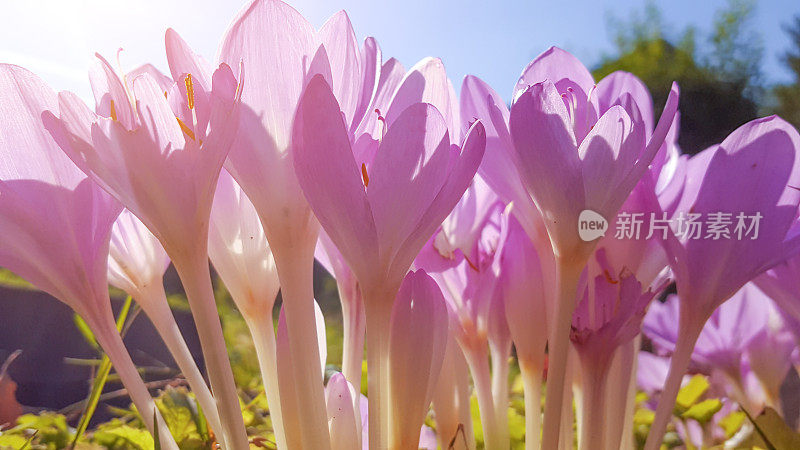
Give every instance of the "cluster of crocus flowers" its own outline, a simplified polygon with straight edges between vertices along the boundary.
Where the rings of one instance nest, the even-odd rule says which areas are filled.
[[[576,422],[580,449],[633,449],[633,419],[637,388],[651,396],[647,406],[656,409],[645,448],[659,447],[687,371],[707,374],[726,401],[719,411],[774,409],[780,412],[779,389],[796,358],[800,330],[799,250],[800,134],[780,118],[770,117],[744,124],[718,145],[689,158],[678,149],[678,88],[674,84],[658,120],[647,87],[632,74],[617,72],[597,81],[573,55],[553,46],[525,67],[508,102],[479,78],[466,76],[458,95],[439,58],[425,58],[406,71],[396,59],[384,59],[376,39],[358,40],[346,13],[336,13],[318,30],[287,4],[277,0],[255,0],[240,12],[222,39],[215,64],[200,57],[171,29],[165,39],[169,76],[147,64],[125,74],[100,56],[89,76],[95,99],[93,109],[69,91],[56,94],[32,73],[16,66],[0,65],[0,263],[72,307],[94,331],[143,418],[165,448],[177,448],[113,325],[107,284],[130,293],[153,322],[224,448],[245,450],[249,445],[211,284],[210,260],[248,326],[259,362],[278,449],[357,449],[476,448],[469,402],[474,388],[485,449],[509,449],[509,359],[516,356],[524,389],[526,449],[571,449]],[[326,377],[325,320],[314,299],[312,277],[315,256],[337,280],[345,329],[341,372]],[[200,338],[208,384],[191,356],[170,312],[161,278],[171,262],[182,280]],[[686,218],[716,218],[714,228],[687,233]],[[697,427],[681,422],[673,426],[694,443]],[[365,346],[367,367],[366,400],[360,392]],[[273,311],[279,290],[283,305],[276,328]],[[678,295],[660,298],[673,281]],[[424,423],[431,411],[436,433]],[[654,352],[639,352],[643,338]],[[635,218],[647,219],[635,233]]]

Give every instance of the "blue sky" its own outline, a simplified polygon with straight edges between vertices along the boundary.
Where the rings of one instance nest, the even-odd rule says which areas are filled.
[[[442,57],[451,77],[458,86],[464,74],[476,74],[491,84],[507,98],[520,71],[531,59],[551,45],[558,45],[574,53],[590,68],[613,49],[613,33],[608,30],[608,16],[624,19],[634,11],[643,11],[644,0],[546,1],[410,0],[389,3],[372,0],[300,0],[289,2],[317,26],[338,9],[347,10],[359,37],[376,36],[386,57],[395,56],[408,67],[426,55]],[[86,99],[90,98],[86,69],[95,50],[113,59],[117,48],[123,47],[122,64],[127,70],[148,61],[163,69],[167,68],[163,48],[163,35],[166,27],[172,26],[200,53],[212,60],[223,32],[245,1],[179,0],[90,0],[76,1],[54,0],[0,0],[0,15],[4,20],[0,32],[0,62],[19,64],[33,70],[58,90],[73,90]],[[780,26],[800,11],[800,0],[759,0],[751,27],[761,34],[765,50],[764,71],[767,82],[786,81],[790,73],[780,65],[779,56],[791,43]],[[701,36],[708,31],[715,13],[726,0],[675,0],[658,2],[665,22],[676,33],[688,25],[696,26]]]

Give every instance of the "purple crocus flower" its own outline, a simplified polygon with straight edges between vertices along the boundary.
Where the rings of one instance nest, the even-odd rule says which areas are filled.
[[[298,181],[317,219],[349,265],[359,283],[366,309],[368,346],[369,377],[372,424],[371,444],[376,447],[385,446],[388,409],[387,379],[388,374],[379,362],[388,352],[386,336],[391,307],[403,278],[417,254],[461,197],[471,182],[483,155],[485,136],[482,125],[476,122],[460,146],[451,144],[444,116],[430,104],[416,103],[405,109],[389,126],[368,168],[358,166],[336,98],[324,78],[318,75],[311,79],[299,102],[293,137],[293,158]]]
[[[558,289],[550,329],[550,371],[553,376],[547,386],[548,398],[562,398],[570,322],[575,305],[577,281],[596,244],[582,240],[577,233],[580,215],[588,210],[605,218],[614,216],[647,170],[665,139],[677,109],[677,86],[672,87],[664,112],[649,140],[640,113],[630,113],[619,103],[602,112],[598,109],[591,94],[595,87],[591,74],[575,57],[560,49],[551,48],[538,57],[525,69],[516,86],[509,121],[509,127],[513,148],[512,157],[528,192],[542,216],[556,259],[556,285]],[[544,448],[557,447],[562,404],[552,401],[545,404]]]
[[[590,418],[583,423],[581,441],[586,446],[592,439],[602,443],[606,439],[604,422],[596,419],[605,414],[605,396],[609,370],[616,350],[631,341],[639,332],[648,306],[657,293],[665,287],[665,282],[653,289],[645,289],[642,285],[626,267],[616,270],[610,266],[603,249],[596,251],[597,266],[588,268],[588,285],[573,315],[571,335],[571,340],[580,360],[583,391],[583,416]]]
[[[3,236],[0,246],[0,264],[68,305],[86,321],[111,361],[151,433],[157,427],[163,447],[177,449],[176,444],[154,404],[116,329],[108,292],[107,278],[109,243],[112,226],[122,207],[75,166],[64,154],[42,124],[42,116],[47,111],[59,111],[58,96],[43,81],[28,71],[18,66],[0,64],[0,230]]]
[[[680,379],[690,363],[692,350],[705,322],[715,309],[751,279],[767,270],[791,254],[800,242],[796,231],[789,231],[795,220],[800,193],[795,187],[800,185],[800,167],[797,163],[800,146],[800,136],[793,127],[781,119],[774,116],[752,121],[738,128],[719,145],[701,152],[686,163],[685,185],[675,211],[685,214],[700,214],[703,219],[715,214],[724,221],[728,216],[731,221],[730,238],[715,239],[707,233],[698,240],[693,233],[671,234],[665,246],[680,294],[680,327],[668,382],[660,402],[645,450],[655,450],[660,443],[679,389]],[[750,222],[738,222],[750,217]]]
[[[500,211],[503,205],[480,177],[476,178],[452,212],[415,260],[415,266],[426,270],[442,289],[453,319],[452,331],[467,361],[476,390],[486,446],[491,449],[508,447],[507,418],[498,416],[496,406],[501,404],[504,412],[508,401],[507,388],[507,361],[510,356],[511,341],[506,322],[502,296],[497,288],[498,275],[502,272],[499,247],[502,236]],[[493,363],[490,370],[489,355]]]

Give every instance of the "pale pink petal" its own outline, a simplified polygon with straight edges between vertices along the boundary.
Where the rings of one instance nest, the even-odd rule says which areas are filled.
[[[360,435],[361,431],[357,426],[354,406],[354,397],[359,394],[341,373],[337,372],[329,379],[325,389],[328,418],[328,425],[331,438],[332,450],[351,450],[360,448]]]
[[[168,28],[165,35],[165,42],[167,59],[173,80],[180,81],[185,74],[191,74],[200,85],[206,90],[210,89],[212,71],[208,62],[201,56],[195,53],[174,29]]]
[[[360,88],[359,101],[354,114],[350,130],[355,132],[369,113],[369,108],[373,101],[376,95],[381,75],[381,50],[376,40],[372,37],[366,37],[361,53],[362,69],[362,78]]]
[[[110,117],[114,116],[128,129],[133,129],[135,122],[135,117],[128,91],[119,76],[104,57],[96,53],[98,60],[93,65],[90,71],[90,83],[94,94],[96,105],[95,109],[98,114],[104,117]]]
[[[446,348],[448,328],[448,315],[444,299],[435,281],[423,271],[409,273],[401,286],[393,307],[390,324],[389,347],[389,387],[391,403],[389,440],[392,448],[417,448],[420,436],[419,431],[427,412],[440,371]]]
[[[412,67],[403,79],[392,99],[385,116],[387,124],[391,127],[394,121],[402,114],[405,109],[414,104],[420,102],[433,104],[443,117],[449,129],[454,123],[452,113],[456,99],[451,97],[450,83],[447,77],[444,66],[441,60],[437,58],[425,58]]]
[[[407,239],[423,217],[447,179],[450,147],[447,129],[443,118],[436,108],[428,104],[418,103],[404,111],[390,127],[382,141],[372,164],[368,169],[369,182],[367,197],[371,206],[381,248],[381,259],[385,262],[390,261],[398,251],[404,250],[403,241]]]
[[[480,122],[476,122],[468,132],[462,150],[453,144],[450,149],[450,157],[445,183],[423,215],[418,222],[413,232],[408,237],[395,257],[391,271],[395,274],[402,275],[425,243],[433,234],[436,229],[452,210],[471,183],[475,175],[483,157],[485,146],[485,130]]]
[[[315,76],[308,85],[299,105],[294,133],[293,159],[298,181],[319,222],[345,258],[359,275],[367,273],[377,262],[378,237],[373,215],[359,170],[356,165],[347,135],[347,131],[334,96],[330,88],[321,76]]]
[[[354,121],[355,112],[359,104],[361,94],[362,72],[361,52],[351,23],[346,11],[339,11],[329,18],[323,25],[319,31],[318,36],[324,46],[330,60],[333,91],[345,116],[345,120],[348,126]]]

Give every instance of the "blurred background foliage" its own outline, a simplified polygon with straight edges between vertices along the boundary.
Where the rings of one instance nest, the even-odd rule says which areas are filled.
[[[616,70],[629,71],[641,78],[651,91],[658,114],[666,99],[671,82],[676,80],[681,90],[680,108],[681,116],[679,142],[684,152],[693,154],[721,141],[728,134],[742,124],[759,116],[778,114],[796,127],[800,127],[800,16],[788,18],[783,30],[791,37],[791,48],[781,50],[782,61],[792,72],[794,79],[787,83],[770,86],[765,85],[761,67],[765,50],[758,32],[750,23],[757,4],[754,0],[731,0],[717,13],[708,33],[702,34],[692,27],[676,29],[663,21],[657,4],[651,1],[641,10],[623,19],[611,16],[608,27],[616,34],[616,53],[603,57],[594,70],[595,79],[599,79]]]

